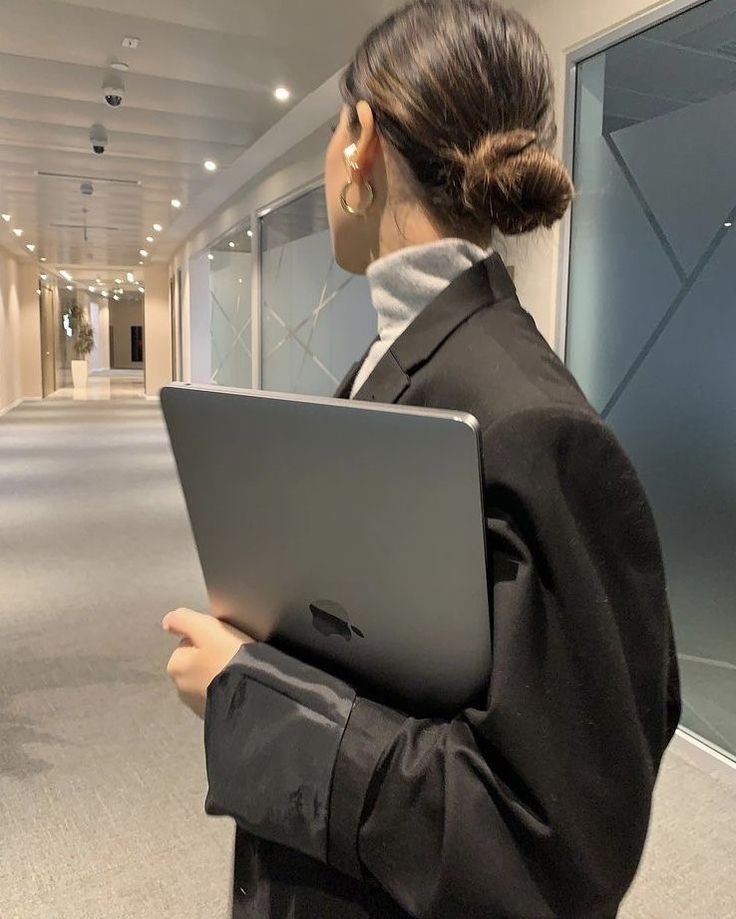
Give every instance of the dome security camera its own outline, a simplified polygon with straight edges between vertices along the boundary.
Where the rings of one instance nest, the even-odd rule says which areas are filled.
[[[125,93],[124,85],[122,79],[114,73],[110,73],[106,78],[103,85],[103,94],[106,104],[112,107],[118,107],[123,104]]]
[[[108,144],[108,135],[104,126],[100,124],[95,124],[91,126],[89,137],[93,152],[98,155],[104,154]]]
[[[92,183],[88,181],[85,181],[80,184],[80,191],[81,195],[86,196],[92,196],[94,193],[94,187]]]

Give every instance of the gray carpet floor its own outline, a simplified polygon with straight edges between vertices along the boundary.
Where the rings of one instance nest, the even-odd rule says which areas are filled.
[[[125,398],[119,401],[53,401],[25,404],[0,419],[0,918],[8,919],[219,919],[227,914],[232,832],[230,821],[207,818],[201,811],[205,789],[201,724],[180,705],[163,671],[173,641],[159,630],[161,614],[178,604],[205,608],[205,593],[157,403]],[[627,919],[675,919],[681,917],[735,918],[736,785],[689,756],[682,741],[668,753],[656,797],[654,818],[643,866],[620,914]]]

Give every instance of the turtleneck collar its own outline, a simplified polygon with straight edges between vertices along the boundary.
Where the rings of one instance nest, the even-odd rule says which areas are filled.
[[[469,241],[455,238],[446,238],[427,244],[408,247],[378,259],[368,267],[366,274],[370,286],[372,302],[378,316],[378,333],[382,342],[392,343],[420,312],[446,288],[452,281],[466,270],[489,255],[487,251]]]
[[[429,304],[455,279],[478,262],[488,257],[490,253],[467,240],[447,238],[428,244],[408,247],[374,261],[365,272],[370,286],[372,303],[377,313],[379,338],[372,346],[354,381],[350,397],[356,395],[388,349],[420,313]]]

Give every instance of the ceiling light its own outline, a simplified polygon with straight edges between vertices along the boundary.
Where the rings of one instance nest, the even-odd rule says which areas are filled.
[[[235,243],[234,241],[230,241],[228,245],[229,245],[230,248],[235,248]]]
[[[109,294],[107,290],[102,290],[100,295],[106,298],[110,295]]]
[[[178,209],[182,207],[182,203],[179,199],[175,198],[173,198],[170,203],[173,208]]]
[[[40,257],[40,261],[42,262],[46,262],[47,260],[47,258],[45,257]]]
[[[214,172],[218,169],[218,165],[215,161],[211,160],[207,160],[203,162],[204,169],[210,172]]]
[[[291,96],[291,92],[287,88],[283,87],[279,87],[274,90],[274,95],[277,100],[283,102],[288,101]]]
[[[115,278],[115,282],[116,284],[120,284],[122,283],[122,279],[120,278]]]
[[[127,272],[126,276],[126,280],[130,283],[134,283],[135,281],[135,277],[133,272]]]
[[[48,277],[46,273],[42,273],[41,275],[40,273],[40,279],[44,281],[47,280],[47,276]]]
[[[252,229],[248,229],[246,233],[246,235],[250,238],[254,237],[254,233]]]
[[[210,253],[208,253],[208,258],[211,262],[214,258],[214,254]]]
[[[11,214],[3,213],[0,215],[5,222],[10,222],[11,218]]]
[[[733,222],[725,222],[724,225],[725,228],[731,228],[733,224],[731,223]]]
[[[68,291],[72,291],[74,289],[73,285],[67,285],[66,288]]]
[[[139,285],[138,290],[141,294],[145,293],[145,289],[141,286],[140,287]]]
[[[139,261],[139,265],[143,265],[144,263],[143,261]]]
[[[71,275],[68,271],[64,270],[60,270],[59,274],[65,279],[69,281],[73,280]]]
[[[26,248],[27,248],[29,252],[33,253],[34,252],[36,247],[35,244],[26,244]]]
[[[129,69],[129,65],[125,62],[114,60],[110,63],[110,67],[115,70],[121,72],[127,72]]]
[[[163,228],[161,224],[155,223],[153,225],[153,230],[156,232],[161,232]]]
[[[41,289],[39,288],[37,288],[36,293],[38,295],[42,294],[41,293]]]
[[[99,277],[97,279],[96,277],[96,282],[99,286],[100,285],[102,284],[102,280]]]
[[[115,294],[113,297],[114,301],[120,301],[120,299],[121,299],[119,295]]]
[[[16,228],[11,231],[16,235],[16,237],[20,238],[23,234],[24,230]]]
[[[154,237],[152,236],[147,236],[146,238],[146,242],[151,243],[155,242],[154,241]]]
[[[140,255],[144,258],[148,257],[148,251],[144,249],[140,249],[139,251]]]
[[[244,279],[240,278],[238,279],[240,284],[242,284]]]
[[[89,286],[87,290],[91,293],[96,293],[96,288],[93,286]]]

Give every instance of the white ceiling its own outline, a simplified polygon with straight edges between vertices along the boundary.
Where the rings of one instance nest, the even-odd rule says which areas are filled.
[[[0,211],[13,215],[11,225],[0,222],[0,244],[25,257],[24,243],[36,244],[34,257],[45,256],[49,266],[81,270],[85,280],[109,268],[138,267],[140,247],[149,250],[151,259],[167,254],[167,231],[176,219],[180,228],[203,219],[202,208],[217,198],[218,183],[227,191],[228,175],[243,174],[251,146],[285,116],[341,68],[366,30],[398,4],[398,0],[307,0],[68,0],[0,0]],[[102,101],[102,83],[114,58],[127,63],[125,104],[115,110]],[[92,153],[88,133],[94,123],[103,123],[109,135],[108,151],[100,157]],[[276,102],[272,90],[283,84],[294,92],[288,104]],[[201,165],[209,157],[220,164],[219,173],[207,174]],[[122,48],[124,35],[142,40],[137,51]],[[83,198],[79,186],[84,179],[93,182],[94,195]],[[178,197],[185,206],[177,213],[169,203]],[[19,241],[10,232],[11,226],[24,229]],[[154,222],[164,225],[160,236],[151,229]],[[144,242],[147,234],[156,238],[153,245]]]

